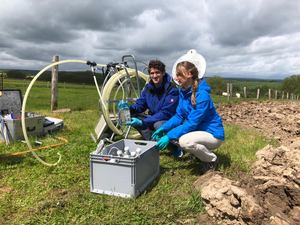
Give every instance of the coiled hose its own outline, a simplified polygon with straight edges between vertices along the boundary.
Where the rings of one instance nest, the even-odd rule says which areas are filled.
[[[35,82],[43,72],[52,67],[60,64],[69,63],[82,63],[87,64],[87,61],[77,60],[63,60],[65,61],[61,61],[53,63],[49,65],[40,71],[32,80],[27,89],[23,100],[22,111],[22,115],[21,120],[24,137],[29,149],[36,159],[46,166],[54,166],[58,164],[60,162],[61,158],[61,157],[60,153],[56,153],[59,155],[59,158],[57,162],[53,164],[48,163],[44,161],[36,154],[31,145],[28,138],[27,133],[25,122],[26,103],[31,89],[33,85]],[[97,89],[101,99],[101,94],[100,94],[97,82],[95,81]],[[106,67],[106,65],[98,64],[97,65],[97,66]]]

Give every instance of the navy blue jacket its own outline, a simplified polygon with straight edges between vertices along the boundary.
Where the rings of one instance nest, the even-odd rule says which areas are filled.
[[[152,116],[147,118],[142,121],[144,126],[144,127],[148,127],[152,126],[155,122],[163,120],[168,120],[175,114],[179,99],[179,92],[175,84],[171,83],[171,76],[167,73],[165,73],[162,84],[156,88],[153,82],[151,81],[147,84],[145,86],[143,90],[139,99],[137,99],[136,104],[130,106],[131,113],[140,113],[144,112],[149,108],[148,114]]]

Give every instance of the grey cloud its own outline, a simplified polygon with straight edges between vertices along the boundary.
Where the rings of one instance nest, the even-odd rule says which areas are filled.
[[[300,8],[300,5],[294,1],[252,1],[248,2],[236,2],[233,4],[230,2],[223,4],[216,4],[212,5],[210,14],[209,16],[210,32],[214,38],[215,43],[217,44],[233,46],[250,44],[255,39],[262,36],[275,36],[295,32],[295,30],[300,30],[300,21],[299,23],[300,16],[298,12]]]
[[[37,69],[50,63],[53,54],[60,55],[60,60],[73,59],[90,60],[103,64],[113,61],[120,61],[123,55],[132,54],[138,60],[146,62],[154,58],[158,58],[166,63],[168,72],[178,57],[185,53],[190,49],[194,48],[207,59],[207,76],[215,75],[226,76],[287,76],[299,70],[300,30],[299,2],[295,1],[272,0],[254,1],[238,1],[234,0],[208,1],[203,0],[179,1],[163,1],[115,0],[111,1],[97,0],[84,0],[62,1],[46,0],[40,1],[26,0],[1,0],[2,11],[0,15],[0,68],[19,66],[30,69]],[[61,65],[61,69],[86,69],[85,65]]]

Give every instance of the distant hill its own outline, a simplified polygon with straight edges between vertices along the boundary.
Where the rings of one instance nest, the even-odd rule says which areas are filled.
[[[225,77],[221,77],[225,80],[236,81],[253,81],[251,82],[256,81],[261,82],[265,81],[270,82],[283,82],[283,79],[272,79],[256,78],[249,78],[245,77],[243,78],[239,78],[233,77],[235,78]]]
[[[29,70],[15,69],[0,69],[0,71],[6,72],[6,73],[11,70],[15,70],[20,71],[25,74],[28,75],[35,75],[41,71],[39,70]],[[48,72],[50,71],[46,71],[44,72]]]

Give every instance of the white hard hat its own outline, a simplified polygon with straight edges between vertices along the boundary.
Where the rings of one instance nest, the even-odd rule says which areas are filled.
[[[198,75],[199,79],[203,77],[206,71],[206,61],[204,57],[198,53],[197,52],[195,49],[192,49],[187,52],[187,53],[183,55],[177,60],[173,66],[172,72],[172,76],[175,81],[176,81],[176,68],[178,63],[182,62],[187,61],[195,65],[198,71]]]

